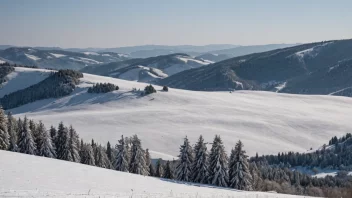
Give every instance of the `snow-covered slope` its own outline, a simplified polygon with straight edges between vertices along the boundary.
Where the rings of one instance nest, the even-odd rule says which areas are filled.
[[[211,142],[216,134],[220,134],[228,152],[240,138],[244,142],[245,148],[252,157],[257,151],[260,155],[288,151],[297,151],[304,152],[311,148],[316,149],[334,136],[340,136],[352,130],[351,119],[352,115],[351,98],[332,96],[313,96],[254,91],[222,92],[201,92],[173,89],[169,89],[169,92],[161,92],[161,87],[155,86],[159,93],[141,97],[139,92],[131,92],[132,88],[143,90],[147,84],[87,74],[83,78],[73,94],[63,98],[42,100],[10,110],[18,117],[26,115],[36,120],[41,120],[48,126],[53,125],[57,126],[60,121],[74,126],[82,138],[87,141],[93,138],[97,141],[104,144],[109,141],[115,144],[121,135],[130,136],[137,134],[143,142],[144,148],[149,148],[152,152],[153,158],[160,157],[171,159],[178,155],[178,149],[183,137],[187,136],[194,143],[202,133],[206,141]],[[119,86],[120,90],[104,94],[88,94],[86,88],[97,82],[110,82]],[[12,83],[21,83],[20,79],[14,78]]]
[[[7,49],[0,52],[0,60],[2,59],[5,61],[22,65],[34,65],[43,68],[66,69],[80,69],[86,66],[93,65],[98,65],[106,63],[115,62],[124,60],[128,59],[126,55],[110,52],[97,53],[95,52],[86,52],[82,53],[78,52],[73,52],[61,50],[43,50],[32,48],[28,48],[12,47]]]
[[[6,94],[8,94],[12,92],[26,88],[34,84],[38,83],[48,77],[49,74],[54,71],[42,69],[36,69],[19,67],[15,67],[15,71],[11,73],[7,76],[7,80],[0,89],[0,98],[4,96]]]
[[[210,186],[188,183],[182,183],[158,178],[148,177],[121,172],[70,162],[16,153],[4,151],[0,151],[0,197],[83,197],[87,198],[98,197],[145,198],[149,197],[158,198],[186,198],[210,198],[231,197],[254,198],[269,198],[300,197],[298,196],[259,192],[249,192],[237,191],[233,189],[226,189]]]
[[[82,69],[81,71],[87,73],[96,74],[113,77],[121,79],[142,82],[154,82],[167,77],[178,73],[184,71],[204,66],[213,63],[213,62],[201,59],[194,58],[186,54],[170,54],[166,55],[141,59],[137,59],[129,60],[121,62],[114,64],[109,64],[97,66],[90,66]]]

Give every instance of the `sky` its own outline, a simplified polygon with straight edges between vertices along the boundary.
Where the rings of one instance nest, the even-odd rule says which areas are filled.
[[[0,7],[0,45],[35,46],[44,46],[69,48],[74,47],[100,47],[104,48],[152,44],[159,45],[196,45],[219,44],[256,45],[278,43],[303,43],[327,40],[352,38],[352,0],[252,0],[132,0],[61,0],[57,1],[39,0],[1,0]]]

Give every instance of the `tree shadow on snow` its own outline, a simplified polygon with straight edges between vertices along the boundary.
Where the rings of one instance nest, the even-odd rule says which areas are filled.
[[[101,104],[110,102],[115,101],[127,99],[129,100],[133,99],[137,99],[143,97],[139,91],[117,91],[106,93],[88,93],[86,88],[76,88],[70,95],[59,98],[53,98],[40,100],[9,110],[14,114],[26,113],[42,111],[53,109],[56,109],[56,111],[60,111],[60,108],[76,106],[84,104]]]

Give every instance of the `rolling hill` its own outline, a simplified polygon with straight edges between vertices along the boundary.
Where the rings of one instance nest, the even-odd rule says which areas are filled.
[[[193,90],[260,90],[280,92],[285,93],[334,95],[351,96],[352,76],[352,40],[338,40],[336,41],[330,41],[306,44],[262,53],[251,54],[222,61],[205,67],[193,69],[186,72],[182,72],[159,81],[160,85],[167,85],[171,87]]]
[[[132,59],[124,61],[102,65],[92,66],[85,67],[80,71],[88,73],[102,75],[127,80],[143,82],[154,82],[156,81],[186,70],[197,68],[213,63],[212,61],[194,58],[186,54],[169,54],[171,55],[166,55],[141,59]]]
[[[41,120],[47,125],[57,125],[61,121],[68,125],[72,124],[84,140],[94,139],[104,145],[109,140],[114,146],[120,135],[131,136],[136,134],[142,139],[144,147],[150,149],[153,158],[176,159],[179,146],[182,142],[182,138],[187,135],[193,144],[201,133],[207,142],[211,142],[216,134],[220,134],[224,141],[228,153],[240,138],[243,142],[248,153],[251,157],[257,152],[261,154],[274,154],[278,152],[293,151],[305,152],[311,148],[316,149],[332,137],[342,135],[352,130],[350,119],[352,115],[351,98],[343,97],[299,95],[255,91],[221,92],[206,92],[171,89],[167,92],[160,91],[161,87],[156,86],[157,93],[142,97],[138,89],[143,90],[147,84],[88,74],[84,74],[76,88],[70,95],[60,98],[54,98],[36,101],[10,110],[18,117],[26,116],[35,120]],[[10,78],[0,91],[0,95],[4,95],[19,89],[23,89],[38,82],[37,76],[46,75],[44,70],[17,67],[15,72],[9,74]],[[87,89],[97,82],[108,82],[120,86],[120,90],[104,94],[95,94],[87,93]],[[23,85],[22,81],[26,81],[29,85]]]
[[[12,47],[4,50],[0,52],[0,61],[4,61],[17,64],[24,65],[30,65],[37,66],[41,68],[64,69],[80,69],[90,65],[97,65],[125,60],[127,59],[127,55],[109,52],[102,53],[90,52],[74,52],[59,50],[41,50],[33,48],[24,48]]]

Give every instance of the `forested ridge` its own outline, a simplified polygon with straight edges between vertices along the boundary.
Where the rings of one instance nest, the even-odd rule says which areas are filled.
[[[13,92],[4,96],[0,101],[1,106],[5,109],[9,109],[18,107],[22,105],[30,103],[38,100],[50,98],[56,98],[68,95],[73,92],[76,86],[79,82],[79,78],[83,77],[82,73],[72,70],[60,70],[58,71],[53,71],[48,78],[42,81],[27,88]]]

